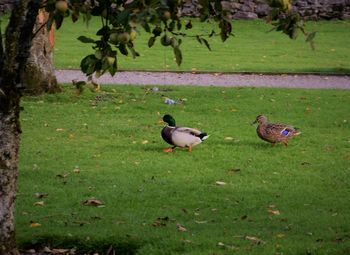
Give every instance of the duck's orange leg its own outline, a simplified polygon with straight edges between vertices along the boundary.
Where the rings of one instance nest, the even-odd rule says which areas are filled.
[[[169,153],[173,152],[173,148],[167,148],[162,150],[164,151],[162,152]]]
[[[190,145],[188,149],[188,150],[191,154],[192,150],[192,145]]]

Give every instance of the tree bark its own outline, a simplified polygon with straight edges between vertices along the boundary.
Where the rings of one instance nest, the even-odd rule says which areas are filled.
[[[16,192],[16,183],[18,171],[17,172],[18,152],[20,140],[20,130],[17,122],[15,121],[17,117],[16,108],[7,113],[0,113],[0,191],[0,241],[1,245],[0,254],[18,254],[16,247],[14,219]]]
[[[18,156],[21,130],[19,116],[20,118],[20,101],[22,96],[23,82],[23,76],[27,60],[29,56],[33,33],[32,33],[39,7],[39,1],[35,0],[20,0],[13,3],[14,7],[11,13],[11,17],[5,33],[5,45],[0,45],[1,55],[3,56],[3,60],[0,66],[0,255],[15,255],[19,254],[16,244],[15,231],[15,220],[14,216],[15,212],[16,188],[16,184],[18,172]]]
[[[48,92],[49,93],[54,93],[60,91],[55,74],[53,59],[54,29],[48,30],[46,25],[49,15],[44,10],[40,10],[38,15],[36,21],[34,28],[35,37],[33,39],[32,46],[30,52],[31,53],[26,66],[26,70],[24,74],[25,90],[25,94],[37,95]]]

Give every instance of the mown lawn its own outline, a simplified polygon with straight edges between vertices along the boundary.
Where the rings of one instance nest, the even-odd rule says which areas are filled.
[[[276,254],[350,254],[350,183],[350,147],[349,110],[350,90],[269,89],[265,88],[161,87],[159,92],[151,92],[150,87],[132,86],[105,86],[99,94],[87,90],[79,97],[70,86],[61,94],[38,97],[25,97],[22,104],[24,108],[21,116],[23,129],[16,217],[18,241],[21,247],[46,246],[64,248],[77,247],[78,252],[108,251],[117,250],[116,254]],[[157,122],[164,113],[171,113],[179,124],[196,127],[208,132],[212,136],[189,153],[181,148],[170,154],[165,154],[162,149],[168,147],[159,136],[162,125]],[[301,129],[302,134],[289,142],[289,146],[272,146],[259,139],[250,123],[262,112],[272,120],[293,124]],[[184,104],[165,105],[162,95],[177,99],[187,99]],[[84,201],[94,198],[105,203],[100,207],[84,205]]]
[[[305,37],[301,35],[297,40],[292,40],[279,32],[267,32],[273,27],[262,20],[252,21],[233,21],[234,37],[229,38],[224,44],[217,36],[209,39],[212,49],[211,53],[205,46],[199,44],[195,38],[188,37],[184,38],[182,48],[184,60],[180,68],[176,65],[171,47],[162,47],[158,39],[153,48],[148,48],[147,43],[150,34],[141,29],[135,42],[135,47],[142,56],[135,59],[130,56],[126,57],[119,54],[119,69],[124,70],[197,71],[236,72],[284,72],[288,73],[299,72],[334,73],[350,73],[349,55],[350,33],[350,21],[323,21],[307,23],[307,31],[317,31],[315,42],[315,51],[311,50],[309,44],[305,42]],[[55,64],[57,68],[79,68],[81,59],[88,54],[95,53],[90,44],[83,44],[76,39],[81,35],[91,36],[96,39],[95,33],[100,25],[99,19],[93,19],[87,27],[81,20],[73,25],[68,19],[63,27],[56,33]],[[215,26],[214,24],[204,24],[194,21],[194,31],[185,31],[189,36],[197,34],[209,34]]]

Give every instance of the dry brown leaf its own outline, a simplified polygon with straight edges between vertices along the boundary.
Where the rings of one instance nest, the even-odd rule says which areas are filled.
[[[280,215],[280,211],[279,210],[275,210],[269,209],[268,212],[273,215]]]
[[[265,244],[265,240],[264,242],[263,240],[253,236],[245,236],[245,239],[253,242],[258,245],[263,244]]]
[[[225,244],[221,242],[217,242],[219,243],[216,245],[223,247],[225,247]]]
[[[234,168],[227,170],[231,173],[236,173],[241,171],[241,169],[239,168]]]
[[[77,165],[73,170],[74,173],[80,173],[80,169]]]
[[[76,252],[72,253],[71,252],[73,251],[69,249],[52,249],[51,252],[52,254],[73,254]]]
[[[164,226],[166,226],[166,222],[167,222],[171,219],[167,216],[163,217],[159,217],[151,224],[155,227]]]
[[[95,198],[91,198],[91,199],[84,200],[82,203],[84,204],[82,205],[95,206],[100,206],[105,204],[100,200]]]
[[[30,224],[30,227],[33,228],[41,227],[41,224],[37,222],[33,222],[33,220]]]
[[[66,178],[69,174],[70,173],[66,173],[64,174],[57,174],[56,177],[62,178]]]
[[[47,197],[48,195],[48,193],[35,193],[35,196],[40,199],[43,198]]]
[[[283,233],[279,233],[275,236],[278,238],[284,238],[285,236],[285,234]]]
[[[43,206],[44,205],[44,201],[37,201],[39,202],[35,202],[34,205],[37,206]]]
[[[161,220],[158,219],[156,220],[152,223],[152,226],[156,227],[165,226],[166,226],[166,223],[161,221]]]
[[[187,230],[184,226],[178,223],[176,226],[178,230],[182,232],[186,232]]]
[[[195,223],[200,224],[205,224],[209,222],[207,221],[199,221],[195,220]]]

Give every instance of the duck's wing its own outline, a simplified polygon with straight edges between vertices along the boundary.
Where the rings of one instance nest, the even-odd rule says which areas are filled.
[[[176,130],[178,132],[184,133],[191,134],[195,136],[198,136],[203,133],[199,130],[194,128],[184,127],[177,127]]]
[[[176,127],[172,134],[172,141],[174,145],[181,147],[187,147],[196,145],[202,142],[200,135],[202,134],[199,130],[191,128],[185,127]]]
[[[296,135],[300,134],[300,131],[296,128],[292,126],[284,124],[278,123],[274,123],[276,124],[268,124],[266,128],[266,132],[270,134],[280,135],[283,136],[288,137],[286,136]]]

